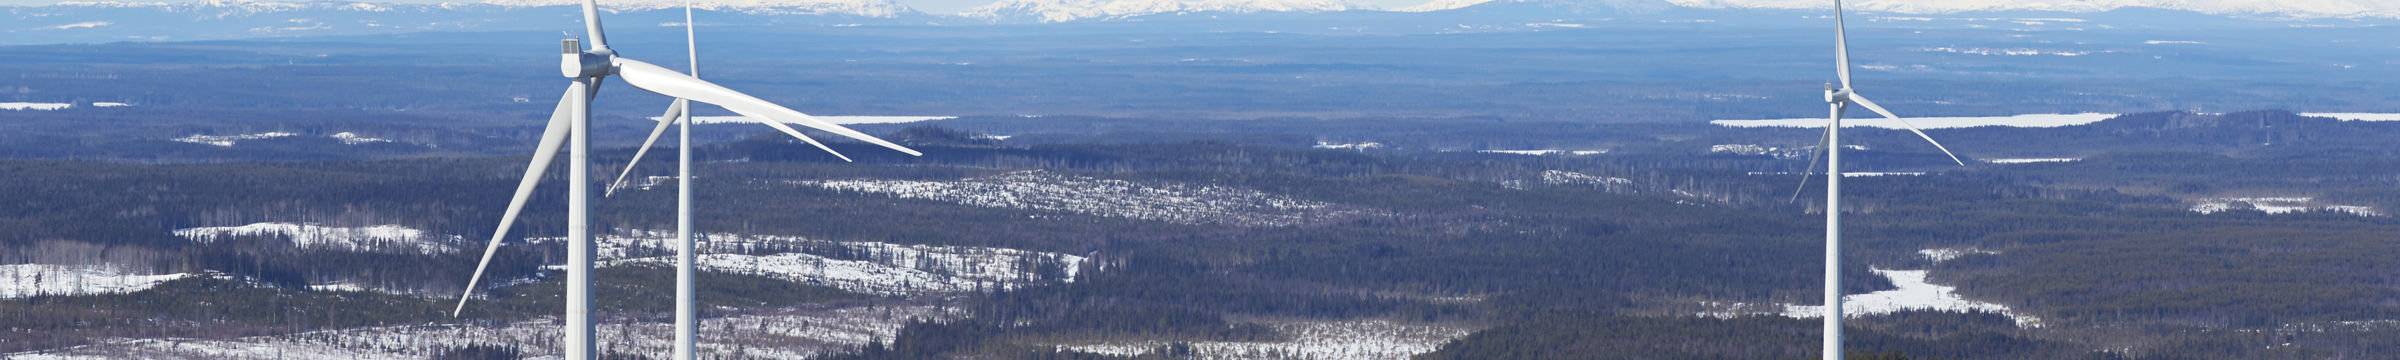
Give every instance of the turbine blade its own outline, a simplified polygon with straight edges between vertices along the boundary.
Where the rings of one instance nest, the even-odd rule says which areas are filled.
[[[1960,166],[1965,166],[1961,160],[1937,141],[1903,118],[1896,115],[1864,97],[1854,93],[1850,99],[1854,102],[1876,113],[1899,122],[1908,130],[1914,133],[1935,146]]]
[[[1837,70],[1839,79],[1844,89],[1851,89],[1851,67],[1849,54],[1846,41],[1846,27],[1840,0],[1835,0],[1837,27],[1837,40],[1836,44]]]
[[[687,101],[682,99],[677,99],[669,108],[637,152],[622,171],[619,177],[609,185],[604,193],[604,197],[609,197],[624,184],[625,180],[655,143],[675,122],[682,113]]]
[[[697,69],[697,59],[695,33],[695,28],[696,24],[693,21],[691,0],[686,0],[685,18],[687,41],[687,54],[691,68],[690,75],[696,79],[699,75]]]
[[[829,122],[702,80],[654,65],[622,57],[615,57],[619,75],[628,83],[640,88],[664,95],[715,104],[754,119],[796,136],[801,134],[781,123],[794,123],[892,149],[915,156],[922,156],[920,152]],[[820,148],[831,150],[818,143]]]
[[[1821,136],[1817,147],[1812,152],[1812,156],[1809,162],[1809,168],[1804,172],[1802,181],[1795,190],[1794,194],[1788,202],[1794,203],[1804,190],[1806,185],[1813,174],[1827,148],[1829,142],[1832,135],[1833,127],[1833,122],[1829,121],[1826,131]]]
[[[562,96],[537,146],[530,163],[515,193],[496,230],[487,244],[487,248],[458,305],[454,310],[454,318],[460,314],[496,252],[503,238],[508,232],[543,175],[563,146],[568,135],[571,123],[570,102],[572,96],[589,96],[580,83],[571,86]]]
[[[585,23],[587,30],[587,35],[590,39],[591,46],[596,50],[603,50],[608,49],[606,42],[604,33],[597,12],[596,0],[584,0],[582,4],[582,9]]]

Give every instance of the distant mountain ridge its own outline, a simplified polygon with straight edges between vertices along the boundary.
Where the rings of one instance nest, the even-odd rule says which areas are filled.
[[[1009,22],[1062,22],[1089,19],[1114,19],[1144,15],[1216,12],[1229,13],[1290,12],[1312,13],[1370,10],[1373,6],[1342,0],[1002,0],[957,15],[962,17]]]

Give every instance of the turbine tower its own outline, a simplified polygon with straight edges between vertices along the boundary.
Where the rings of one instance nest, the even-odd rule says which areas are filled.
[[[1818,149],[1826,164],[1827,199],[1824,212],[1826,216],[1824,285],[1823,292],[1824,311],[1822,315],[1823,339],[1821,359],[1836,360],[1843,358],[1842,341],[1842,295],[1839,276],[1840,260],[1840,182],[1842,178],[1839,135],[1842,120],[1849,106],[1854,104],[1901,123],[1909,130],[1935,146],[1961,166],[1963,162],[1939,143],[1905,120],[1855,92],[1851,85],[1851,69],[1841,2],[1835,0],[1837,75],[1840,81],[1838,90],[1833,84],[1826,84],[1825,99],[1829,104],[1831,114]],[[1813,155],[1810,164],[1812,173],[1817,160]],[[1804,175],[1803,187],[1808,175]]]
[[[678,105],[693,100],[719,105],[829,151],[824,145],[784,124],[794,123],[915,155],[922,153],[814,117],[655,65],[619,56],[607,46],[594,0],[584,0],[581,8],[591,48],[586,50],[579,39],[562,40],[562,76],[572,79],[535,149],[535,154],[462,297],[454,316],[462,312],[503,239],[562,144],[571,140],[569,166],[567,290],[564,312],[565,327],[562,352],[565,359],[595,359],[597,354],[591,287],[593,262],[589,194],[590,103],[604,79],[614,74],[637,88],[680,99]]]

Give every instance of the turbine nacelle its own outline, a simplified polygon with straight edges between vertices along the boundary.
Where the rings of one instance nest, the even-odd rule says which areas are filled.
[[[1826,84],[1825,97],[1826,102],[1839,104],[1840,103],[1850,102],[1855,92],[1851,89],[1847,88],[1835,89],[1831,83]]]
[[[571,39],[562,40],[562,60],[561,65],[562,75],[568,78],[587,78],[613,75],[615,71],[613,63],[615,51],[603,48],[587,51],[582,50],[578,39]]]

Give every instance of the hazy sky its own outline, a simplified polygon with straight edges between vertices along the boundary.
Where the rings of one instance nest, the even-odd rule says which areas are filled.
[[[992,3],[998,0],[893,0],[899,3],[928,13],[945,14],[961,12],[971,8]],[[1368,4],[1383,8],[1398,8],[1416,5],[1426,2],[1428,0],[1351,0],[1355,2]],[[342,0],[349,1],[393,3],[479,2],[482,0]],[[0,0],[0,5],[46,5],[58,3],[65,0]],[[114,0],[120,1],[157,2],[186,2],[198,0]],[[273,0],[285,2],[304,2],[312,0]],[[86,1],[108,1],[106,0],[82,0]]]

